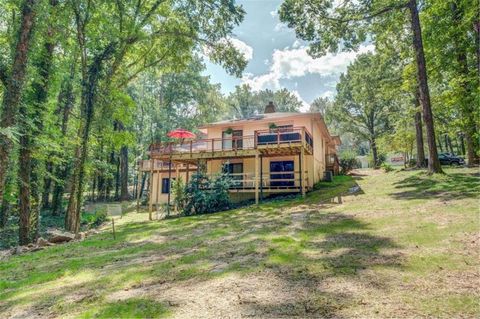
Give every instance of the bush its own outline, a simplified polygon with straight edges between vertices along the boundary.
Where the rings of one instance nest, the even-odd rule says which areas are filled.
[[[90,227],[97,227],[101,225],[102,223],[106,221],[107,217],[107,212],[106,208],[102,209],[99,209],[92,213],[86,212],[84,212],[81,216],[81,224]]]
[[[184,206],[185,200],[185,185],[182,179],[180,177],[177,179],[172,181],[172,188],[173,202],[177,211],[182,211]]]
[[[340,174],[346,175],[349,172],[353,169],[361,166],[361,164],[356,158],[356,153],[352,151],[345,151],[340,154],[339,164],[340,166]]]
[[[210,213],[228,209],[232,206],[228,190],[232,184],[232,180],[227,174],[223,174],[211,179],[202,173],[194,174],[185,188],[184,199],[182,206],[184,215],[190,215]]]
[[[376,168],[382,167],[382,164],[385,163],[386,159],[387,158],[385,154],[381,153],[378,153],[377,157],[377,165],[375,165],[373,158],[373,156],[370,152],[369,159],[369,167]]]
[[[387,173],[392,171],[395,169],[389,164],[384,162],[384,163],[381,164],[381,168],[386,172],[387,172]]]

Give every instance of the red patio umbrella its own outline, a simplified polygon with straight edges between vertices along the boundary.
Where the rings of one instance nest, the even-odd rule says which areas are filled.
[[[192,138],[196,138],[196,134],[184,129],[176,129],[167,133],[167,136],[171,138],[177,138],[181,139]]]

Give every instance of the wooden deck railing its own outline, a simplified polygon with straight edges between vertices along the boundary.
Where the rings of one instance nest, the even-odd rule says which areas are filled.
[[[313,140],[312,136],[305,127],[295,127],[290,129],[257,130],[254,135],[250,135],[238,137],[219,138],[215,138],[194,140],[176,144],[169,143],[159,144],[152,144],[149,150],[151,156],[159,156],[163,155],[208,152],[231,151],[235,151],[253,149],[263,146],[269,146],[276,145],[279,147],[288,146],[294,143],[299,143],[303,142],[311,148],[313,148]]]
[[[262,188],[266,190],[271,189],[300,189],[300,171],[286,171],[284,172],[275,172],[267,173],[263,174],[261,178],[259,178],[259,188]],[[229,189],[246,190],[251,189],[251,190],[255,189],[255,176],[253,172],[246,173],[232,173],[228,174],[232,179],[232,185]],[[305,176],[302,181],[302,185],[308,185],[308,178]],[[208,174],[208,176],[214,176],[217,174]],[[284,175],[292,176],[293,177],[288,177]]]
[[[169,168],[169,163],[170,162],[156,159],[149,159],[147,160],[142,160],[138,161],[138,166],[140,170],[144,171],[148,171],[152,170],[152,163],[153,165],[153,170],[157,171],[158,170],[168,170]],[[180,169],[186,169],[188,165],[181,163],[171,163],[171,168],[174,172],[177,168]],[[195,170],[197,166],[193,165],[189,165],[191,170]]]

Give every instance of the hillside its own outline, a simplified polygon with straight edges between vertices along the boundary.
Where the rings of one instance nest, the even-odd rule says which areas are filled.
[[[448,317],[480,317],[479,298],[479,207],[480,177],[478,169],[455,168],[447,170],[448,175],[431,177],[420,171],[383,173],[379,171],[363,171],[352,177],[339,177],[331,184],[324,184],[306,198],[271,202],[216,214],[149,222],[147,213],[131,213],[118,220],[117,239],[113,240],[109,227],[84,241],[52,247],[36,252],[12,257],[0,263],[0,311],[2,318],[107,317],[172,317],[176,318],[237,317],[403,317],[425,316]],[[361,189],[352,195],[347,191],[356,183]]]

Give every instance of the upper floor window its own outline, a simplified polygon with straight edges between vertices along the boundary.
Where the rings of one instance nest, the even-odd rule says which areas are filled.
[[[234,130],[230,131],[223,131],[222,134],[222,149],[230,150],[231,149],[242,149],[243,145],[243,131],[241,130]]]

